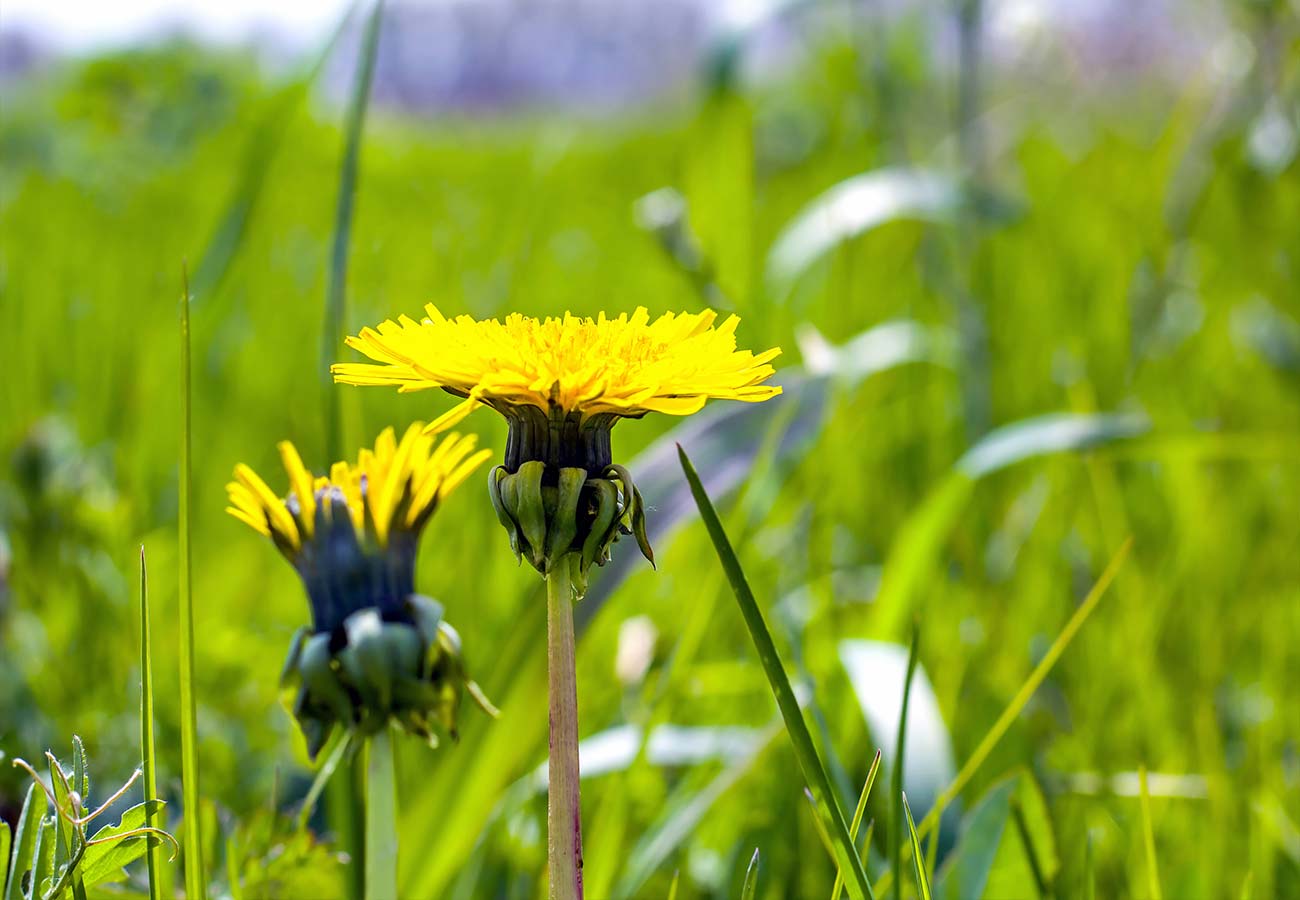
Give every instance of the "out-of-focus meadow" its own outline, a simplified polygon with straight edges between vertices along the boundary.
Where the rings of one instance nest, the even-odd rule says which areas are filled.
[[[931,874],[939,897],[1103,896],[1300,898],[1300,17],[1293,1],[1255,0],[1117,17],[1097,35],[1029,14],[1039,6],[970,1],[881,14],[868,4],[804,3],[713,37],[676,77],[592,109],[549,92],[485,106],[499,83],[430,104],[384,68],[409,43],[395,19],[380,35],[375,95],[362,134],[345,284],[347,332],[435,301],[444,312],[484,316],[715,308],[739,313],[744,347],[780,346],[781,400],[620,424],[614,445],[648,495],[658,571],[621,544],[576,611],[588,897],[664,897],[738,897],[754,848],[760,850],[756,897],[827,897],[835,875],[763,671],[675,461],[680,440],[715,495],[845,808],[851,812],[877,747],[884,749],[867,870],[878,885],[890,866],[889,786],[909,636],[917,623],[920,672],[911,700],[903,782],[918,821],[985,739],[1125,540],[1133,543],[1116,579],[945,814]],[[144,544],[151,588],[160,783],[172,824],[200,822],[214,896],[339,896],[346,880],[326,814],[295,838],[292,816],[313,777],[276,685],[290,637],[308,614],[297,578],[266,543],[224,513],[224,485],[237,461],[277,473],[276,441],[291,438],[318,472],[324,464],[326,391],[341,390],[348,448],[449,408],[451,397],[327,387],[321,358],[354,359],[322,334],[359,18],[340,40],[268,66],[252,53],[180,43],[45,62],[0,84],[0,749],[31,760],[82,735],[104,783],[125,778],[139,761],[137,555]],[[537,897],[544,891],[546,699],[542,581],[513,560],[478,477],[437,512],[421,547],[416,586],[445,604],[473,673],[503,712],[496,722],[467,707],[458,745],[400,744],[403,897]],[[180,804],[177,561],[179,390],[178,306],[185,263],[193,297],[193,532],[202,815]],[[7,761],[0,772],[0,813],[12,822],[27,782]],[[465,424],[500,449],[505,425],[484,414]]]

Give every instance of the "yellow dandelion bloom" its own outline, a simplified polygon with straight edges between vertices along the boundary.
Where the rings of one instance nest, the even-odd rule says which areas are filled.
[[[234,471],[234,481],[226,486],[231,504],[227,511],[293,555],[320,530],[331,527],[336,516],[345,516],[362,543],[369,541],[383,549],[394,531],[418,532],[441,499],[449,494],[492,454],[487,450],[475,451],[477,437],[452,434],[439,442],[428,435],[423,422],[411,424],[399,443],[391,427],[381,432],[373,449],[361,449],[356,463],[336,462],[327,476],[315,476],[305,467],[294,445],[286,440],[278,446],[289,481],[289,493],[281,498],[249,466],[240,463]]]
[[[602,312],[596,319],[568,315],[539,319],[512,313],[503,321],[459,316],[449,320],[431,303],[422,322],[403,316],[348,338],[347,343],[376,363],[338,363],[331,368],[337,382],[358,385],[390,385],[409,392],[439,387],[466,400],[431,426],[433,432],[451,427],[481,402],[506,413],[512,407],[527,406],[581,416],[639,417],[650,411],[684,416],[698,411],[711,398],[757,402],[781,393],[780,386],[763,384],[775,371],[769,362],[781,353],[778,347],[759,353],[737,349],[735,332],[740,320],[734,314],[717,326],[717,313],[665,313],[653,321],[644,307],[611,319]]]

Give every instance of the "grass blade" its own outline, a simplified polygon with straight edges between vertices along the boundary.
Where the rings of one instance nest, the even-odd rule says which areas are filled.
[[[1154,900],[1162,900],[1158,866],[1155,847],[1153,827],[1151,815],[1149,786],[1146,766],[1142,764],[1139,768],[1140,803],[1148,881],[1149,896]]]
[[[325,788],[350,745],[352,732],[344,732],[338,740],[336,746],[321,766],[303,801],[298,815],[297,826],[300,831],[305,830],[321,793]]]
[[[344,148],[340,169],[335,221],[332,243],[322,342],[321,376],[325,398],[326,432],[326,461],[342,459],[343,444],[340,393],[333,387],[330,367],[340,354],[345,327],[347,262],[353,216],[361,139],[373,77],[384,4],[382,0],[376,1],[367,20],[346,119]]]
[[[865,900],[874,896],[825,769],[818,755],[769,631],[738,560],[713,506],[684,450],[678,445],[679,458],[700,513],[732,588],[783,718],[803,775],[817,803],[818,811],[832,838],[834,855],[841,870],[849,873],[846,883],[850,896],[856,900]]]
[[[756,847],[747,868],[741,892],[741,900],[753,900],[756,894],[760,855],[759,849]]]
[[[901,793],[901,802],[905,815],[909,833],[915,872],[921,900],[931,900],[931,893],[925,865],[925,858],[921,848],[917,830],[906,797],[906,793]]]
[[[0,818],[0,890],[2,890],[5,882],[8,869],[9,854],[11,843],[11,835],[10,828],[7,822]]]
[[[902,857],[903,819],[903,807],[906,801],[903,792],[905,745],[908,713],[912,684],[918,659],[919,639],[919,624],[914,622],[903,691],[902,703],[899,718],[895,756],[891,772],[890,841],[892,860],[891,870],[897,873],[900,869]],[[896,876],[894,884],[894,898],[901,898],[902,879]]]
[[[371,89],[383,11],[383,0],[376,0],[366,21],[354,77],[353,88],[346,114],[343,154],[341,159],[321,343],[320,378],[323,394],[325,422],[325,464],[343,458],[345,444],[340,391],[333,386],[329,367],[338,357],[343,346],[346,312],[346,275],[362,133]],[[361,769],[361,756],[357,755],[346,767],[345,777],[330,780],[328,810],[330,823],[340,843],[351,856],[350,877],[347,884],[349,898],[360,898],[364,892],[365,852],[364,830],[365,804],[361,795],[364,773]]]
[[[1132,546],[1132,537],[1122,544],[1085,598],[1068,621],[1056,639],[958,773],[952,782],[936,800],[934,805],[917,828],[918,836],[923,839],[939,822],[945,808],[960,793],[983,764],[1054,666],[1097,605],[1118,573]],[[884,875],[877,886],[883,893],[892,883],[894,874],[892,870]]]
[[[143,792],[146,809],[145,826],[150,827],[165,828],[165,822],[155,821],[153,810],[157,796],[154,727],[154,710],[150,630],[145,551],[142,545],[140,551],[140,715]],[[151,842],[146,853],[149,893],[150,900],[159,900],[161,893],[158,881],[158,872],[160,864],[160,847]]]
[[[850,836],[856,844],[857,837],[871,791],[879,769],[882,756],[881,751],[877,750],[858,800],[850,826]],[[830,900],[836,900],[840,897],[843,886],[843,872],[837,872]],[[863,846],[869,846],[868,840]]]
[[[366,830],[365,900],[397,900],[397,864],[398,848],[395,769],[394,750],[389,729],[384,727],[370,739],[367,771],[365,824]]]
[[[184,870],[187,899],[200,900],[206,899],[206,880],[203,860],[200,822],[200,797],[196,699],[194,689],[195,666],[193,601],[191,584],[192,560],[191,492],[192,488],[192,439],[190,316],[190,291],[186,275],[180,313],[180,375],[181,405],[179,499],[178,527],[179,557],[178,568],[180,616],[180,700],[183,803],[187,826],[184,830]]]

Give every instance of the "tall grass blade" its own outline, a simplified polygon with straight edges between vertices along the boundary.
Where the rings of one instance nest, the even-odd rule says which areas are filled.
[[[1095,860],[1091,836],[1086,840],[1085,849],[1083,900],[1095,900],[1096,894]]]
[[[352,732],[344,732],[333,750],[321,766],[303,801],[298,815],[297,826],[300,831],[306,828],[320,795],[330,780],[351,743]]]
[[[882,755],[880,750],[877,750],[856,806],[850,826],[850,836],[856,844],[857,837],[871,791],[881,764]],[[843,887],[843,872],[837,872],[830,900],[839,900]],[[869,847],[869,841],[863,845]]]
[[[667,900],[677,900],[680,872],[675,870],[667,898]]]
[[[154,710],[150,629],[145,550],[141,545],[140,552],[140,705],[141,748],[143,778],[142,787],[146,810],[145,827],[165,828],[165,822],[156,821],[153,811],[157,797],[156,766],[154,727]],[[160,847],[151,841],[146,853],[149,893],[150,900],[159,900],[161,894],[158,876],[160,861]],[[78,775],[74,779],[79,783],[82,777]]]
[[[263,193],[267,175],[278,153],[293,116],[305,102],[312,86],[338,42],[355,10],[350,5],[332,33],[310,62],[273,96],[252,128],[243,150],[237,180],[219,221],[208,240],[195,271],[193,287],[201,302],[220,288],[242,246]]]
[[[323,327],[321,337],[320,379],[323,393],[325,424],[325,464],[343,458],[345,445],[340,392],[333,387],[329,367],[338,357],[343,345],[346,314],[346,276],[362,134],[370,94],[384,5],[382,0],[376,0],[367,19],[354,75],[353,88],[346,114],[343,153],[340,166]],[[364,888],[365,855],[364,834],[364,803],[361,793],[364,775],[359,754],[346,768],[345,777],[330,780],[328,809],[331,826],[352,858],[348,884],[349,897],[361,898]]]
[[[759,849],[756,847],[747,868],[741,892],[741,900],[753,900],[756,894],[759,868],[760,854]]]
[[[203,861],[200,821],[200,795],[196,700],[194,689],[195,667],[193,601],[191,588],[192,550],[191,492],[192,488],[192,439],[190,294],[187,274],[185,275],[180,313],[180,382],[181,398],[179,500],[178,526],[179,558],[178,564],[180,619],[180,700],[182,767],[182,790],[186,825],[184,837],[184,872],[187,900],[204,900],[206,896],[206,872]]]
[[[1122,544],[1083,601],[1068,621],[1056,639],[958,773],[951,784],[943,792],[917,828],[919,837],[924,839],[938,823],[946,806],[957,797],[984,763],[1064,652],[1114,580],[1132,545],[1132,537]],[[883,891],[891,885],[895,873],[891,871],[885,874],[877,886]]]
[[[1159,875],[1150,805],[1150,796],[1146,765],[1139,766],[1140,804],[1147,872],[1149,896],[1154,900],[1162,900],[1162,894]]]
[[[905,793],[901,793],[901,802],[905,814],[912,851],[912,855],[918,888],[921,900],[931,900],[931,893],[925,865],[925,859],[915,825]]]
[[[338,390],[332,389],[330,366],[339,357],[345,327],[347,267],[362,134],[370,95],[384,5],[382,0],[376,0],[366,23],[346,119],[343,156],[341,160],[322,340],[321,375],[325,400],[326,430],[326,460],[331,462],[343,457],[342,417]]]
[[[908,714],[912,685],[918,660],[919,640],[919,623],[914,622],[910,646],[897,733],[896,750],[891,773],[890,838],[892,861],[891,870],[897,873],[901,867],[903,836],[903,808],[905,801],[903,791],[904,765]],[[902,894],[902,877],[896,877],[894,884],[894,897],[899,900]]]
[[[850,896],[856,900],[865,900],[873,895],[828,775],[818,755],[769,631],[738,560],[713,506],[684,450],[678,445],[679,459],[704,523],[732,588],[783,718],[803,775],[817,803],[818,811],[832,838],[835,858],[841,870],[849,873],[846,883]]]
[[[9,823],[0,819],[0,890],[4,886],[8,870],[11,842],[11,833]]]

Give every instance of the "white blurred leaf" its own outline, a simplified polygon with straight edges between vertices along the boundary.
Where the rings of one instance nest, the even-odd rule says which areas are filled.
[[[956,180],[940,173],[908,168],[886,168],[852,177],[830,188],[807,205],[781,233],[769,253],[767,266],[769,281],[776,289],[786,287],[814,262],[840,242],[857,236],[884,223],[900,219],[943,221],[955,214],[962,201],[962,192]]]

